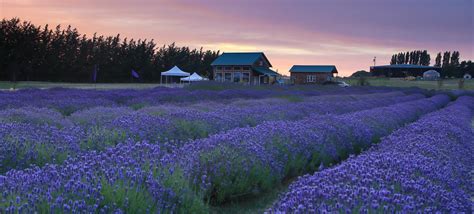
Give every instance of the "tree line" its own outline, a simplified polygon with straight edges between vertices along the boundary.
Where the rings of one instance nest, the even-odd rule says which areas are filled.
[[[79,33],[77,29],[70,26],[63,28],[59,25],[52,29],[47,25],[43,26],[36,26],[30,22],[22,21],[18,18],[8,19],[3,19],[0,23],[0,80],[7,81],[46,81],[69,82],[93,82],[94,70],[97,70],[96,82],[129,82],[131,78],[131,70],[136,70],[143,82],[160,82],[160,73],[170,69],[175,65],[186,71],[199,73],[204,76],[211,77],[212,69],[210,65],[219,55],[219,51],[215,51],[199,49],[192,49],[188,47],[178,47],[175,43],[158,47],[154,40],[149,40],[121,38],[120,34],[113,36],[104,36],[95,34],[91,37]]]
[[[406,64],[421,65],[428,66],[430,63],[431,58],[426,49],[422,51],[420,50],[414,50],[416,51],[406,52],[407,53],[402,52],[397,54],[392,55],[392,57],[390,63],[391,65],[396,64]]]
[[[470,60],[465,60],[460,62],[460,51],[445,51],[444,53],[440,52],[436,55],[434,66],[442,68],[441,71],[441,75],[444,77],[452,77],[461,78],[465,73],[469,74],[474,75],[474,63]],[[408,64],[428,66],[430,65],[431,58],[429,53],[425,50],[415,50],[410,52],[401,52],[397,54],[392,55],[390,63],[391,65],[398,64]]]

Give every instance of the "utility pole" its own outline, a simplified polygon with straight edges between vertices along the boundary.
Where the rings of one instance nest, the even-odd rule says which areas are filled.
[[[376,57],[375,55],[373,59],[374,65],[375,67],[376,65]]]

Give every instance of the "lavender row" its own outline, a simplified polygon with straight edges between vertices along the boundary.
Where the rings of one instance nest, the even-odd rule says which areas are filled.
[[[0,126],[0,138],[2,142],[0,146],[0,172],[4,172],[10,169],[21,169],[33,164],[41,166],[47,163],[61,163],[69,156],[73,156],[88,150],[101,150],[115,145],[128,139],[139,141],[145,140],[152,143],[169,144],[171,148],[184,143],[187,139],[200,138],[237,127],[250,126],[271,120],[294,120],[303,118],[309,114],[324,113],[338,113],[418,99],[422,98],[422,95],[416,95],[403,96],[402,92],[352,96],[339,96],[339,102],[328,102],[335,97],[327,96],[320,96],[313,98],[308,98],[308,101],[294,103],[290,102],[281,102],[277,105],[255,105],[245,108],[237,107],[243,103],[247,106],[253,102],[262,103],[258,101],[240,101],[235,104],[209,111],[201,111],[193,108],[159,107],[151,107],[136,111],[123,107],[108,108],[102,107],[78,112],[66,118],[62,118],[61,114],[48,109],[24,108],[17,110],[6,110],[0,112],[0,121],[4,122]]]
[[[426,113],[436,110],[449,102],[449,98],[444,95],[438,95],[431,98],[396,104],[390,106],[367,110],[341,115],[315,115],[299,121],[278,121],[266,122],[255,127],[239,128],[191,142],[165,157],[164,162],[183,171],[185,176],[195,188],[204,191],[205,200],[216,203],[256,194],[268,190],[284,180],[318,168],[324,166],[328,166],[364,149],[369,147],[383,136]]]
[[[278,90],[270,88],[257,90],[252,88],[232,89],[219,91],[160,88],[137,90],[128,90],[124,89],[118,90],[92,90],[74,89],[54,88],[45,90],[35,89],[27,89],[14,92],[4,92],[0,91],[0,109],[27,107],[42,107],[56,109],[65,115],[69,115],[74,112],[83,109],[99,106],[129,106],[135,108],[140,108],[144,106],[158,105],[165,103],[184,103],[199,102],[203,100],[218,100],[222,102],[228,100],[232,100],[237,98],[244,99],[258,99],[272,97],[279,97],[283,96],[290,97],[294,96],[298,97],[315,96],[323,94],[360,94],[395,91],[391,89],[355,88],[351,90],[336,88],[327,89],[323,92],[312,89],[303,90],[293,89],[285,89],[281,88]],[[415,91],[419,93],[422,91]]]
[[[376,147],[357,157],[353,157],[338,166],[318,172],[313,175],[305,175],[291,185],[288,192],[268,211],[272,213],[330,213],[334,212],[381,213],[468,213],[472,212],[472,175],[474,163],[474,134],[472,130],[472,122],[474,106],[474,97],[461,97],[451,105],[443,109],[425,116],[419,120],[395,132],[386,138]]]

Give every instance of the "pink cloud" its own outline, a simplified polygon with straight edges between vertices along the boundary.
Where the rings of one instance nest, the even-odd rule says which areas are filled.
[[[337,0],[331,4],[317,1],[285,1],[281,0],[269,1],[180,1],[165,0],[161,1],[141,0],[136,1],[116,0],[104,0],[100,1],[86,0],[79,1],[69,0],[45,0],[41,1],[25,0],[4,0],[2,7],[2,16],[7,18],[16,17],[31,21],[36,24],[71,25],[78,28],[80,32],[89,35],[94,33],[112,35],[119,33],[124,37],[153,39],[161,45],[175,42],[179,45],[189,45],[193,47],[204,47],[228,52],[233,51],[257,50],[266,52],[272,63],[282,73],[286,73],[292,64],[335,64],[343,75],[349,75],[358,69],[367,69],[371,64],[373,56],[377,56],[380,65],[388,63],[392,53],[417,49],[428,49],[434,56],[438,51],[451,50],[460,50],[463,58],[472,59],[474,55],[472,49],[472,15],[469,23],[469,15],[462,16],[465,10],[456,7],[451,11],[445,11],[445,17],[461,19],[459,25],[446,23],[431,12],[437,12],[436,6],[432,11],[423,12],[415,5],[407,9],[392,2],[386,3],[378,3],[374,1],[360,1],[356,4],[352,2]],[[430,18],[440,26],[432,25]],[[470,26],[471,30],[461,30]],[[454,33],[446,33],[447,28]],[[374,3],[378,8],[371,8]],[[415,13],[423,13],[414,17]],[[433,5],[437,2],[428,1]]]

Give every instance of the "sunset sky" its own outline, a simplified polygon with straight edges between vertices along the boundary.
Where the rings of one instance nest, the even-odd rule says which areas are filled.
[[[337,66],[340,76],[347,76],[356,71],[363,69],[368,70],[374,56],[377,56],[377,64],[388,64],[393,53],[418,49],[428,49],[433,63],[437,52],[448,50],[460,50],[462,60],[469,59],[474,60],[474,28],[473,21],[474,5],[473,0],[328,0],[243,0],[236,1],[216,0],[190,0],[186,1],[170,0],[0,0],[0,17],[9,19],[15,17],[31,21],[37,25],[71,25],[84,34],[91,35],[95,32],[105,35],[121,34],[123,38],[155,39],[159,46],[175,42],[181,46],[201,47],[225,52],[244,51],[264,51],[276,70],[286,75],[293,64],[333,64]]]

